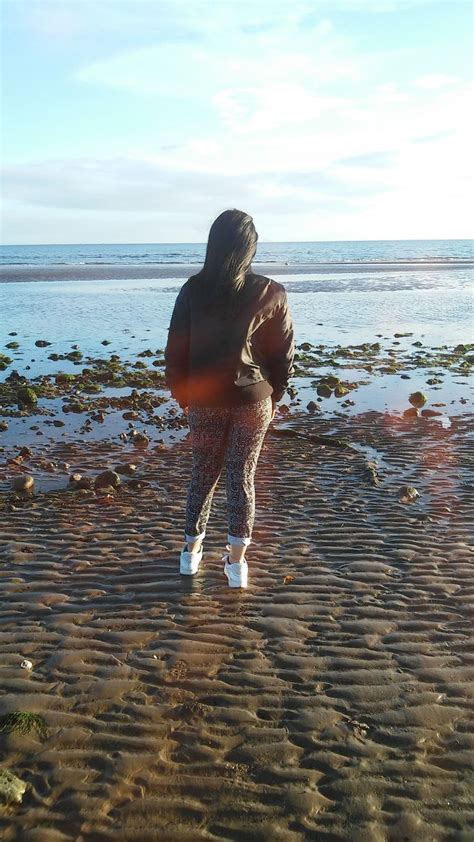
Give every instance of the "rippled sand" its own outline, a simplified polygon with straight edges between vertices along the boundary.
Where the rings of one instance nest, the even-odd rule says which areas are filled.
[[[183,507],[190,467],[189,442],[131,457],[150,486],[135,490],[124,485],[110,501],[61,490],[28,497],[24,505],[0,513],[0,567],[2,591],[0,610],[0,715],[18,709],[42,714],[48,723],[48,737],[1,735],[2,763],[30,785],[21,805],[0,819],[1,839],[42,842],[65,840],[351,840],[376,842],[473,839],[473,618],[472,483],[467,474],[470,418],[456,418],[448,430],[428,421],[415,425],[375,413],[345,423],[341,431],[356,444],[370,445],[378,458],[379,484],[373,485],[365,452],[320,446],[300,438],[268,435],[259,466],[257,489],[257,524],[249,554],[250,590],[229,591],[220,561],[226,535],[224,483],[218,488],[209,525],[202,572],[190,580],[178,575],[178,555],[182,545]],[[48,458],[66,460],[71,468],[97,472],[125,460],[121,445],[49,445]],[[423,495],[412,506],[399,501],[399,488],[413,484]],[[298,415],[288,425],[301,432],[315,432],[315,422]],[[19,667],[25,657],[34,664],[30,672]]]

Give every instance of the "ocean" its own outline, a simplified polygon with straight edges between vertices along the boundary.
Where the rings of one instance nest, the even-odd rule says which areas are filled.
[[[473,241],[464,239],[448,240],[404,240],[356,241],[259,243],[255,263],[293,265],[306,264],[379,262],[384,263],[469,261],[473,259]],[[0,247],[0,265],[34,266],[69,265],[114,265],[181,264],[192,265],[202,263],[205,252],[205,244],[191,243],[159,244],[96,244],[74,245],[6,245]]]

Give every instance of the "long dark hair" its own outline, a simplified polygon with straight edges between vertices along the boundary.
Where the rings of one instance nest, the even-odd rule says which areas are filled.
[[[227,310],[234,307],[245,284],[245,276],[249,269],[257,248],[258,235],[251,216],[245,212],[235,209],[229,209],[220,214],[212,224],[209,233],[204,264],[203,268],[199,274],[204,287],[203,291],[206,303],[212,310],[219,309]]]

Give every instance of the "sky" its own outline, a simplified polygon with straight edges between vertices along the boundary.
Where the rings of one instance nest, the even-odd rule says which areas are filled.
[[[107,0],[0,0],[2,35],[2,239],[4,243],[104,243],[205,242],[211,221],[224,209],[236,207],[252,215],[262,241],[457,238],[472,236],[472,3],[459,0]]]

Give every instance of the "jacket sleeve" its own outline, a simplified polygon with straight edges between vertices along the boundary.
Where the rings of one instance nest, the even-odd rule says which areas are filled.
[[[262,327],[263,336],[261,340],[270,374],[270,382],[273,388],[272,400],[275,404],[281,399],[287,387],[290,378],[294,372],[294,356],[295,352],[293,324],[288,302],[287,295],[285,291],[273,314]]]
[[[189,350],[190,346],[190,318],[189,303],[186,291],[183,285],[176,299],[170,323],[167,342],[165,350],[165,381],[173,396],[178,402],[183,409],[188,403]]]

